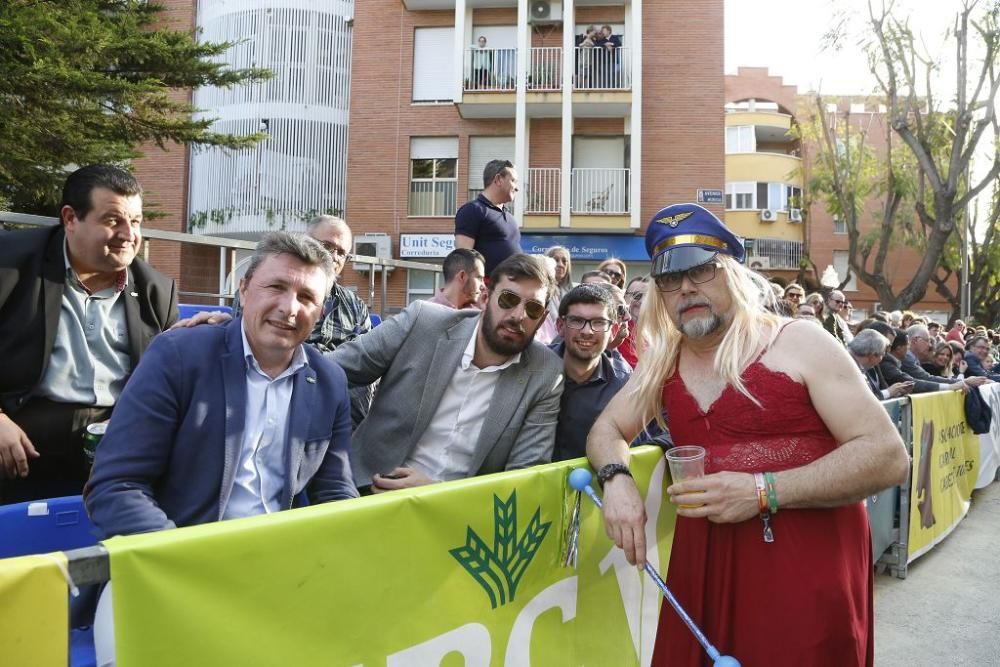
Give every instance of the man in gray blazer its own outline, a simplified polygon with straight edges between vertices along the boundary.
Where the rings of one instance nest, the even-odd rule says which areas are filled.
[[[554,291],[552,277],[546,265],[534,256],[515,254],[498,265],[490,275],[489,299],[485,310],[454,310],[419,301],[363,336],[326,355],[343,368],[351,385],[381,381],[369,414],[353,434],[351,459],[355,480],[360,489],[370,484],[372,493],[526,467],[551,461],[562,388],[562,363],[559,357],[534,339]]]

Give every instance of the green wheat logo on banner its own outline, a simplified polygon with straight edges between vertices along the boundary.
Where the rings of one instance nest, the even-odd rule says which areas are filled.
[[[494,609],[514,600],[518,584],[549,530],[552,522],[540,523],[540,506],[535,512],[524,533],[518,537],[517,527],[516,489],[505,503],[494,494],[494,542],[492,550],[471,527],[467,528],[466,545],[449,550],[453,556],[484,589]]]

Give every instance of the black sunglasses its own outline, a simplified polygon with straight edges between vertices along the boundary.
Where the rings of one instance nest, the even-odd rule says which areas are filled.
[[[525,299],[519,295],[509,290],[504,289],[499,292],[497,301],[498,305],[505,310],[510,310],[515,308],[523,302],[525,314],[530,318],[534,320],[540,319],[545,315],[546,309],[545,305],[538,301],[533,299]]]
[[[670,292],[680,290],[685,276],[694,284],[700,284],[708,282],[715,278],[717,265],[716,262],[710,262],[693,267],[684,271],[666,273],[656,277],[655,282],[659,291]]]

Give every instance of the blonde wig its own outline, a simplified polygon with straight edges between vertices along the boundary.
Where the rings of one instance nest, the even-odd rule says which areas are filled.
[[[723,319],[723,326],[727,328],[715,355],[714,368],[729,384],[752,401],[757,402],[742,383],[741,375],[777,329],[780,318],[766,308],[774,305],[775,298],[767,279],[726,255],[719,254],[715,259],[719,266],[715,280],[725,280],[732,302],[729,313],[718,313]],[[676,367],[679,357],[683,335],[670,317],[654,281],[652,281],[641,306],[636,337],[636,349],[640,359],[633,375],[636,381],[633,391],[641,410],[643,424],[655,418],[664,428],[662,397],[663,385]]]

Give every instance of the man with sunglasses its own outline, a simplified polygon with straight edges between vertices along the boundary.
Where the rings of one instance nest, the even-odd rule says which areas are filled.
[[[817,327],[779,316],[769,310],[774,294],[766,279],[744,265],[744,244],[714,214],[695,204],[678,204],[654,214],[645,236],[655,285],[644,302],[638,337],[645,345],[642,362],[595,423],[588,437],[587,453],[603,488],[606,531],[631,563],[643,566],[648,557],[645,503],[630,475],[628,444],[649,420],[666,412],[673,443],[705,447],[705,476],[672,482],[665,490],[678,509],[666,581],[707,636],[717,638],[720,651],[737,656],[745,664],[871,665],[873,653],[872,549],[864,498],[906,480],[910,465],[903,441],[845,349]],[[664,604],[653,650],[652,664],[691,667],[704,664],[703,650],[677,615]],[[764,599],[767,613],[754,613]]]
[[[586,284],[574,288],[564,296],[559,305],[558,331],[563,340],[551,346],[553,350],[563,358],[565,378],[553,455],[554,461],[586,456],[586,437],[598,415],[628,379],[629,375],[621,365],[617,365],[604,353],[620,326],[615,301],[607,286]]]
[[[353,434],[352,462],[355,478],[362,491],[374,493],[536,465],[551,460],[562,387],[562,361],[533,337],[546,315],[546,304],[554,290],[553,276],[540,258],[517,253],[499,264],[490,275],[489,297],[484,311],[444,309],[419,300],[365,335],[327,355],[344,369],[351,384],[365,384],[381,380],[368,417]]]
[[[828,314],[823,321],[823,327],[845,346],[853,339],[853,335],[848,326],[842,314],[847,312],[846,306],[847,301],[843,292],[836,290],[832,290],[827,298],[826,303]]]

